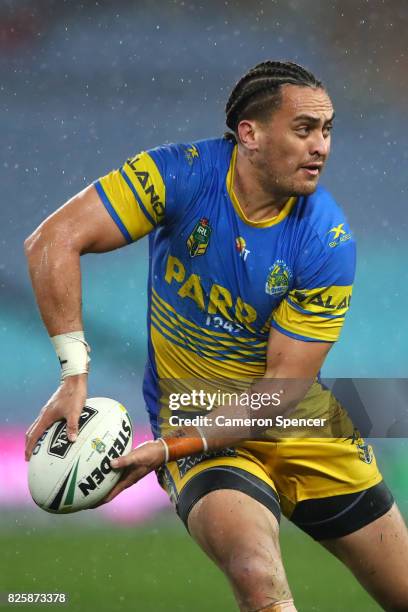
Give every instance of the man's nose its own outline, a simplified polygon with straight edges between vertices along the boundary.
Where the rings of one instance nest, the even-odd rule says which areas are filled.
[[[311,140],[310,155],[318,155],[321,157],[327,157],[330,149],[330,136],[324,137],[323,133],[317,131],[312,141]]]

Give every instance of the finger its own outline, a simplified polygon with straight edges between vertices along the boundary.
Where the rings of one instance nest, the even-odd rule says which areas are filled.
[[[26,432],[25,437],[25,460],[28,461],[31,455],[32,449],[30,450],[29,446],[31,441],[31,435],[33,430],[36,426],[38,422],[40,417],[37,417],[33,423],[30,426]]]
[[[51,425],[52,421],[51,421],[45,417],[38,417],[31,426],[27,432],[26,436],[25,459],[27,461],[29,461],[33,450],[39,439],[43,434],[47,428]]]
[[[138,461],[137,454],[138,456],[137,449],[134,449],[127,454],[117,458],[111,460],[110,465],[115,469],[120,469],[131,466],[137,465]]]
[[[77,438],[78,434],[79,422],[80,414],[81,416],[82,404],[79,410],[74,410],[68,415],[66,419],[67,423],[67,437],[70,442],[75,442]]]
[[[42,426],[40,419],[37,419],[32,426],[28,431],[26,435],[25,456],[25,460],[28,462],[39,439],[45,430],[46,426]]]
[[[26,441],[31,432],[38,422],[40,417],[38,416],[35,420],[29,427],[26,432],[25,437]]]

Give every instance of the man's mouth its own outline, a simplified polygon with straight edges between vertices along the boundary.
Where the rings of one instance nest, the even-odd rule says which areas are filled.
[[[301,169],[305,171],[309,176],[318,176],[322,170],[323,164],[318,162],[314,163],[307,164],[301,167]]]

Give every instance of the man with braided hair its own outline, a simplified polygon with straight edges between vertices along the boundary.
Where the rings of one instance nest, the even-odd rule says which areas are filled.
[[[345,563],[371,595],[387,610],[408,610],[408,543],[406,527],[377,467],[372,449],[358,436],[340,404],[319,382],[318,374],[328,352],[338,338],[350,300],[355,264],[355,245],[345,217],[329,193],[317,184],[330,150],[330,136],[334,115],[332,103],[323,84],[304,68],[291,62],[266,61],[254,67],[236,84],[226,105],[226,123],[231,131],[219,139],[158,147],[130,158],[123,167],[99,179],[46,220],[25,242],[33,285],[40,311],[61,362],[63,382],[27,432],[26,457],[30,456],[36,441],[55,420],[66,418],[69,440],[75,441],[80,413],[86,399],[88,356],[81,315],[80,255],[89,252],[103,252],[118,248],[149,234],[150,256],[149,289],[149,341],[144,394],[155,440],[135,448],[129,455],[112,462],[112,467],[126,467],[124,476],[105,501],[109,500],[154,469],[191,535],[229,579],[241,611],[296,610],[278,549],[280,511]],[[197,414],[196,399],[206,395],[190,384],[190,405],[182,393],[167,392],[187,388],[190,380],[239,386],[237,381],[246,381],[250,405],[213,400],[212,421],[181,420],[170,430],[173,404],[177,397],[185,415]],[[322,423],[318,434],[286,435],[269,424],[296,413],[299,421]],[[252,405],[265,395],[269,399],[259,407],[254,425]]]

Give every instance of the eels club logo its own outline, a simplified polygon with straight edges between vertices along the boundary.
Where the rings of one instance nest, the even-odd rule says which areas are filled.
[[[272,266],[270,267],[265,286],[265,291],[268,295],[277,296],[282,296],[286,294],[289,288],[289,285],[292,278],[292,272],[284,260],[276,260]]]

